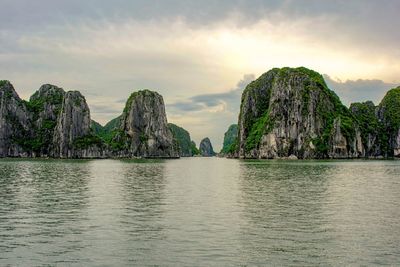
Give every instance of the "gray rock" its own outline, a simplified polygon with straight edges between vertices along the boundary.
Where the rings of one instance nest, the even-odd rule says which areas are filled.
[[[366,151],[366,157],[375,158],[382,156],[385,157],[400,157],[400,87],[396,87],[388,91],[378,106],[376,106],[370,101],[362,103],[352,103],[350,107],[351,112],[358,121],[361,131],[361,139]]]
[[[353,119],[349,110],[341,104],[340,100],[332,91],[328,89],[321,75],[305,68],[285,68],[281,69],[272,69],[248,85],[243,93],[239,118],[239,158],[286,158],[290,155],[294,155],[299,158],[348,158],[364,156],[364,152],[357,123]]]
[[[147,90],[143,90],[134,93],[129,97],[122,115],[119,130],[112,142],[117,146],[116,156],[123,157],[170,158],[179,157],[179,150],[175,143],[171,132],[168,126],[164,103],[162,96],[155,92]]]
[[[9,81],[0,81],[0,157],[8,157],[29,156],[31,153],[30,149],[31,143],[29,143],[33,135],[31,118],[24,101],[22,101]]]
[[[28,103],[28,107],[33,121],[34,131],[34,139],[37,146],[33,148],[33,152],[36,157],[48,157],[53,153],[54,147],[53,140],[54,134],[54,130],[57,124],[57,122],[62,106],[65,93],[63,89],[53,85],[45,84],[40,87],[31,97]]]
[[[208,157],[215,156],[215,153],[212,146],[210,139],[207,137],[203,139],[202,139],[200,143],[199,149],[200,153],[203,157]]]
[[[90,153],[86,152],[80,152],[81,148],[76,148],[77,140],[82,140],[86,137],[91,137],[91,124],[89,108],[84,97],[77,91],[68,91],[64,96],[60,113],[57,120],[57,124],[54,131],[53,142],[54,149],[51,156],[63,158],[72,158],[85,156],[86,157],[91,157]]]

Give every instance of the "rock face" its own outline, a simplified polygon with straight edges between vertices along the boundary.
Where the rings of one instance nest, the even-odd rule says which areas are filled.
[[[111,145],[113,146],[116,156],[129,157],[166,158],[179,157],[179,150],[175,143],[171,132],[168,127],[164,104],[162,96],[155,92],[147,90],[143,90],[134,93],[129,97],[122,115],[119,129],[113,138]]]
[[[204,157],[208,157],[215,156],[215,153],[212,146],[210,139],[207,137],[200,142],[200,144],[199,148],[200,154]]]
[[[381,133],[382,152],[384,156],[391,157],[400,157],[400,85],[399,87],[389,90],[381,102],[379,106],[378,114],[378,118],[382,125],[383,130]]]
[[[21,100],[17,94],[9,81],[0,81],[0,157],[13,156],[11,157],[22,156],[29,156],[30,154],[28,141],[32,138],[33,134],[32,129],[31,118],[24,101]]]
[[[90,114],[89,109],[83,96],[78,92],[65,92],[63,89],[53,85],[45,84],[31,97],[29,102],[24,101],[19,98],[11,84],[5,81],[1,83],[0,94],[2,95],[1,114],[1,130],[0,156],[7,157],[46,157],[67,158],[98,157],[104,156],[106,152],[100,139],[96,138],[92,133],[90,129]]]
[[[248,85],[243,93],[239,118],[238,149],[238,156],[242,158],[278,158],[293,155],[299,158],[351,158],[364,156],[364,150],[361,139],[361,135],[356,121],[351,113],[340,101],[334,92],[328,89],[321,75],[311,70],[302,67],[300,68],[292,68],[272,69]]]
[[[54,148],[52,154],[55,157],[65,158],[98,157],[104,156],[101,147],[101,140],[95,137],[91,129],[90,111],[85,99],[78,91],[70,91],[64,94],[61,110],[58,117],[56,126],[54,130],[53,142]]]
[[[362,103],[355,103],[351,104],[350,109],[353,114],[359,122],[363,144],[365,148],[367,157],[400,157],[400,87],[389,90],[378,106],[376,106],[370,101]]]
[[[379,108],[375,106],[372,101],[368,101],[363,103],[351,103],[350,109],[355,118],[357,119],[361,133],[361,137],[366,157],[378,157],[382,156],[382,148],[381,143],[383,142],[381,134],[380,134],[383,130],[382,124],[380,122],[383,118],[378,119]]]
[[[48,84],[41,86],[39,90],[32,95],[29,102],[21,100],[10,83],[6,81],[0,81],[0,157],[43,157],[66,158],[102,158],[115,156],[120,157],[179,157],[178,148],[168,127],[163,100],[159,94],[146,90],[133,93],[128,100],[123,114],[109,123],[104,127],[91,120],[89,108],[83,95],[77,91],[70,91],[66,92],[61,88]],[[193,145],[189,141],[189,146]]]
[[[189,132],[187,131],[183,128],[169,122],[168,126],[171,131],[174,138],[179,148],[179,155],[182,157],[190,157],[194,155],[194,152],[192,148],[192,143]]]
[[[32,115],[32,120],[35,132],[31,149],[34,155],[40,157],[54,156],[53,151],[55,147],[53,140],[55,127],[56,127],[60,112],[62,108],[62,103],[64,98],[65,92],[63,89],[53,85],[45,84],[40,87],[39,90],[34,93],[27,104],[28,108]]]
[[[234,153],[236,149],[237,144],[238,126],[237,124],[232,124],[225,133],[224,136],[223,147],[220,153],[221,154],[226,155]]]

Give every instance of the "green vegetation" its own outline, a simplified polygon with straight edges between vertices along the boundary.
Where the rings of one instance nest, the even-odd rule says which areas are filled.
[[[10,89],[6,87],[7,88],[2,89],[1,91],[6,99],[11,99],[13,97],[13,93]],[[10,84],[8,80],[0,80],[0,88],[8,84]]]
[[[320,121],[324,122],[323,129],[323,133],[312,141],[316,147],[317,153],[320,157],[326,157],[329,149],[329,141],[331,140],[335,121],[340,119],[340,125],[341,131],[347,140],[354,140],[355,136],[355,119],[347,107],[344,106],[337,95],[327,87],[322,75],[305,67],[293,68],[280,68],[282,69],[275,68],[264,74],[259,78],[248,85],[244,91],[241,106],[243,112],[244,105],[251,106],[253,111],[245,113],[246,118],[238,118],[244,125],[245,131],[248,131],[245,143],[245,150],[249,151],[259,146],[262,137],[273,129],[275,121],[279,121],[283,114],[272,114],[272,108],[278,106],[284,106],[288,103],[281,103],[282,99],[276,99],[274,103],[270,103],[272,87],[273,85],[280,84],[286,87],[291,81],[291,77],[303,77],[299,80],[303,83],[301,90],[301,111],[303,116],[307,116],[309,104],[312,95],[318,97],[318,102],[316,108],[317,115]]]
[[[7,89],[4,93],[5,98],[8,99],[10,99],[14,96],[13,95],[12,91],[8,90]]]
[[[259,144],[263,135],[270,132],[272,130],[274,122],[270,120],[269,111],[267,111],[263,116],[255,120],[250,130],[248,137],[246,138],[246,142],[245,147],[247,151],[256,148]]]
[[[393,157],[393,149],[394,141],[400,128],[400,87],[398,87],[388,91],[381,102],[377,107],[370,101],[363,103],[354,103],[349,107],[357,120],[361,133],[363,144],[366,149],[371,149],[367,152],[367,156],[371,155],[375,157],[376,153],[388,157]]]
[[[91,128],[94,134],[98,136],[106,143],[111,145],[113,138],[117,135],[118,131],[117,129],[118,129],[121,119],[122,115],[121,115],[107,123],[105,126],[100,125],[100,124],[95,121],[91,120]],[[115,142],[114,145],[116,145]]]
[[[61,93],[57,93],[45,96],[39,96],[39,92],[36,92],[30,99],[29,101],[25,101],[26,106],[28,110],[34,113],[36,113],[36,118],[40,112],[44,111],[45,107],[45,105],[52,105],[56,107],[55,113],[58,114],[61,110],[62,105],[64,97],[65,96]]]
[[[100,124],[97,122],[93,120],[91,120],[91,124],[90,126],[92,130],[96,135],[100,135],[103,131],[104,133],[104,127]]]
[[[196,145],[194,141],[191,141],[190,148],[191,146],[191,153],[193,156],[196,155],[200,155],[200,152]]]
[[[249,131],[247,137],[245,147],[247,151],[255,148],[259,145],[262,135],[264,132],[264,125],[261,125],[263,121],[267,122],[268,118],[270,97],[271,97],[271,84],[278,69],[272,69],[272,70],[262,75],[257,79],[246,86],[245,90],[243,92],[242,96],[239,121],[244,123],[244,129]],[[248,104],[246,101],[251,101],[253,107],[260,115],[252,114],[247,111],[245,119],[242,117],[242,113],[244,106]]]
[[[356,120],[347,107],[342,104],[338,96],[334,92],[330,90],[325,86],[322,91],[323,94],[320,99],[317,106],[317,114],[320,118],[321,121],[325,123],[323,130],[322,135],[313,140],[312,140],[316,147],[316,152],[318,157],[327,157],[330,146],[329,143],[332,137],[333,133],[335,120],[340,120],[340,128],[343,135],[350,142],[354,140],[356,134],[355,130],[356,126]],[[348,147],[349,152],[351,147]]]
[[[379,106],[383,116],[383,123],[380,131],[379,132],[379,138],[381,146],[382,153],[386,156],[393,157],[393,148],[394,140],[396,137],[400,128],[400,86],[388,91]]]
[[[384,119],[389,131],[397,131],[400,127],[400,86],[399,86],[388,91],[380,104],[380,106],[383,110]]]
[[[26,149],[37,153],[42,152],[47,152],[49,144],[51,144],[54,131],[54,129],[56,126],[56,122],[51,120],[44,120],[42,123],[41,127],[35,128],[35,134],[34,136],[30,138],[26,138],[26,134],[23,139],[17,140],[17,144],[18,142],[22,147]]]
[[[148,137],[145,133],[141,133],[139,137],[140,142],[143,143],[147,142],[149,138]]]
[[[157,95],[157,93],[153,91],[146,89],[142,90],[141,90],[134,92],[131,94],[126,102],[123,112],[124,113],[128,112],[131,107],[133,101],[137,96],[142,95],[146,95],[153,96]]]
[[[81,98],[79,97],[78,97],[74,99],[74,105],[78,107],[81,106],[82,102]]]
[[[236,124],[232,124],[225,133],[224,135],[223,148],[222,148],[220,153],[226,154],[229,153],[234,152],[231,150],[235,150],[237,142],[238,130],[238,125]]]
[[[121,114],[120,116],[117,116],[119,117],[113,119],[107,123],[104,127],[104,129],[106,132],[110,132],[116,129],[117,128],[119,128],[121,122],[122,116]]]
[[[0,87],[5,86],[3,85],[9,84],[9,81],[7,80],[0,80]]]
[[[173,135],[173,136],[177,143],[180,151],[180,155],[183,156],[189,156],[193,155],[192,143],[191,140],[189,132],[187,131],[183,128],[171,123],[168,123],[168,127],[171,131]]]
[[[353,103],[349,106],[352,113],[356,119],[361,132],[361,136],[364,147],[367,149],[369,136],[375,136],[380,128],[381,128],[381,124],[380,124],[376,115],[376,107],[373,102],[369,101],[362,103]]]
[[[89,135],[88,135],[75,139],[73,143],[73,146],[78,149],[84,149],[89,147],[95,145],[102,147],[103,143],[103,140],[99,137],[95,135],[91,134]]]
[[[126,141],[128,138],[127,134],[122,130],[120,129],[114,129],[112,132],[112,138],[106,142],[114,151],[122,150],[126,148]]]

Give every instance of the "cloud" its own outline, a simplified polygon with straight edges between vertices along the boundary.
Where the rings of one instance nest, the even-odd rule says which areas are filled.
[[[342,81],[339,79],[333,79],[328,75],[324,74],[324,78],[328,86],[337,93],[337,94],[345,104],[349,106],[352,102],[364,102],[370,100],[376,104],[380,104],[379,103],[388,90],[397,86],[397,84],[391,83],[387,83],[381,80],[377,79],[373,79],[369,80],[365,79],[351,80]]]
[[[256,77],[274,67],[291,67],[304,66],[332,76],[331,85],[346,103],[368,99],[379,101],[388,84],[399,82],[400,64],[400,33],[398,29],[400,1],[388,0],[321,1],[317,0],[220,0],[188,1],[172,0],[117,0],[113,1],[81,0],[59,1],[3,0],[0,12],[0,67],[1,79],[11,80],[22,97],[28,98],[43,83],[56,84],[68,90],[79,90],[86,96],[92,109],[92,117],[102,123],[119,115],[128,96],[135,90],[147,88],[158,91],[164,98],[167,108],[168,119],[188,129],[197,140],[206,135],[219,144],[228,125],[237,121],[241,89],[244,85],[233,86],[244,73],[254,73]],[[363,89],[357,87],[358,79],[364,79]],[[378,78],[382,83],[371,83],[370,78]],[[354,82],[340,82],[337,78]]]
[[[217,150],[221,148],[223,140],[223,134],[231,124],[237,124],[242,91],[249,83],[255,79],[255,74],[246,74],[237,84],[234,88],[221,93],[207,94],[201,94],[189,97],[173,103],[167,103],[166,108],[169,120],[188,129],[191,134],[191,136],[197,143],[206,136],[211,138],[213,145]]]
[[[241,95],[243,90],[249,83],[255,79],[255,74],[247,74],[238,82],[236,87],[226,92],[221,93],[209,94],[204,94],[196,95],[184,100],[166,105],[171,108],[174,112],[189,111],[206,111],[222,105],[225,111],[233,112],[238,111],[240,104]]]

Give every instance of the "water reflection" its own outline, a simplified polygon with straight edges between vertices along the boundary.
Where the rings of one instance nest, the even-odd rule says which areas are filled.
[[[170,161],[128,160],[61,161],[47,160],[0,160],[0,266],[78,265],[83,266],[207,266],[276,265],[280,266],[339,265],[398,265],[400,258],[400,197],[400,161],[243,161],[214,158],[190,158]]]
[[[15,219],[15,214],[19,209],[23,208],[24,203],[21,203],[18,199],[19,192],[23,189],[22,186],[27,183],[24,178],[29,169],[29,167],[24,164],[19,164],[16,162],[4,161],[0,163],[0,171],[1,175],[0,184],[0,240],[0,258],[3,258],[3,253],[12,251],[15,246],[13,238],[13,233],[17,233],[16,229],[17,225],[14,223]]]
[[[399,161],[376,161],[370,162],[355,161],[337,163],[335,175],[331,176],[327,202],[324,215],[329,222],[335,237],[335,246],[331,246],[331,254],[344,263],[354,265],[392,265],[398,261],[400,254],[399,248],[400,244],[398,238],[400,234],[399,220],[400,216],[399,199],[400,185],[399,174],[400,168]]]
[[[74,237],[79,235],[85,230],[80,222],[85,219],[85,210],[88,197],[87,181],[89,170],[88,164],[84,162],[77,164],[66,161],[52,161],[35,160],[31,161],[14,161],[10,164],[0,164],[0,168],[3,175],[1,181],[1,209],[0,214],[1,218],[0,227],[2,243],[2,253],[6,258],[8,254],[30,256],[30,264],[44,257],[60,257],[70,252],[79,250],[82,246],[81,242],[77,242]],[[22,265],[29,263],[17,262]]]
[[[127,247],[125,249],[130,256],[127,260],[127,264],[139,264],[140,262],[149,261],[157,262],[159,248],[165,238],[164,228],[162,222],[164,211],[163,206],[165,195],[165,162],[161,161],[153,162],[137,162],[124,165],[124,176],[123,174],[121,193],[124,204],[124,211],[120,217],[120,223],[126,234]]]

